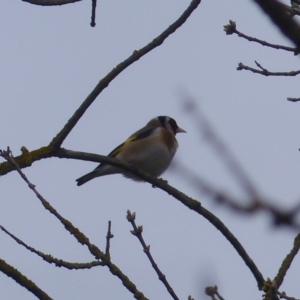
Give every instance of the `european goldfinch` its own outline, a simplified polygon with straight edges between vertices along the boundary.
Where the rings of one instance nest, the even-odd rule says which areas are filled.
[[[175,120],[167,116],[159,116],[149,121],[146,126],[142,128],[133,134],[123,143],[114,149],[108,156],[116,158],[127,162],[156,177],[161,175],[169,166],[173,158],[178,147],[178,143],[175,137],[176,134],[182,132],[187,132],[178,126]],[[138,181],[143,181],[140,178],[126,171],[111,165],[101,164],[91,172],[77,179],[77,185],[79,186],[94,178],[101,176],[120,173],[126,177]]]

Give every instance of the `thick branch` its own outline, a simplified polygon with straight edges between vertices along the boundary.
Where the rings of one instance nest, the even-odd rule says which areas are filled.
[[[42,147],[38,149],[32,151],[28,151],[25,147],[22,147],[22,155],[14,158],[16,162],[20,168],[25,168],[31,166],[33,162],[40,160],[40,159],[49,158],[54,155],[53,154],[53,150],[49,147]],[[6,161],[0,164],[0,176],[4,175],[10,172],[15,170],[15,167],[10,163]]]
[[[34,184],[31,183],[26,176],[22,171],[16,162],[9,148],[7,151],[0,150],[0,155],[9,161],[15,167],[17,171],[25,182],[27,183],[29,188],[33,191],[36,196],[40,201],[44,208],[57,218],[69,233],[74,236],[79,243],[86,246],[94,257],[101,260],[103,266],[107,266],[112,274],[118,277],[121,281],[124,286],[133,294],[136,299],[143,300],[148,300],[137,288],[134,284],[116,265],[112,263],[109,256],[104,253],[95,245],[90,243],[89,239],[77,228],[69,221],[59,214],[56,210],[37,190]]]
[[[189,197],[180,191],[169,185],[168,185],[166,181],[162,180],[145,173],[138,169],[133,167],[129,164],[116,159],[99,155],[72,151],[65,149],[60,149],[56,154],[57,157],[87,160],[101,162],[106,162],[110,164],[121,168],[134,174],[171,195],[187,207],[201,215],[217,228],[232,245],[250,269],[256,280],[259,288],[262,288],[264,279],[257,267],[238,240],[233,234],[225,225],[223,222],[210,212],[200,205],[202,204],[194,199]],[[217,198],[214,200],[218,201],[221,195],[217,192],[210,196]]]
[[[4,260],[0,259],[0,271],[7,275],[9,277],[15,280],[18,284],[22,286],[35,295],[38,299],[45,300],[52,300],[52,298],[50,297],[43,291],[34,283],[12,266],[6,263]]]

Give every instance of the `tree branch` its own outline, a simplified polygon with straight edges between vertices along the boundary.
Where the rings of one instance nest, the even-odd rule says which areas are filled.
[[[283,282],[285,276],[293,261],[299,250],[300,246],[300,234],[298,234],[295,238],[293,248],[283,261],[278,273],[274,279],[274,281],[276,284],[277,288],[279,288]]]
[[[20,175],[23,180],[27,183],[29,187],[40,201],[44,208],[56,217],[70,234],[73,235],[80,244],[87,246],[90,252],[96,259],[101,259],[103,266],[107,266],[111,273],[119,278],[124,286],[133,294],[136,299],[143,300],[147,300],[143,293],[138,290],[135,285],[116,265],[112,263],[109,256],[104,253],[95,245],[90,243],[89,239],[77,228],[69,221],[60,215],[42,195],[36,190],[35,185],[30,182],[26,176],[22,171],[16,162],[9,148],[8,147],[7,151],[0,150],[0,155],[13,164],[17,171]]]
[[[238,240],[218,218],[201,206],[201,203],[187,196],[180,191],[169,185],[164,181],[143,172],[127,163],[114,158],[105,156],[81,152],[77,152],[61,148],[51,154],[52,156],[60,158],[67,158],[106,163],[119,167],[136,175],[155,186],[163,190],[178,200],[186,206],[201,215],[217,228],[232,245],[250,269],[256,280],[259,288],[263,286],[264,278],[254,263]],[[42,200],[39,198],[46,209],[47,209],[56,216],[71,234],[75,236],[78,241],[82,244],[89,245],[90,252],[94,249],[92,244],[90,246],[88,239],[76,228],[68,221],[61,217],[51,205],[46,200]],[[216,201],[219,201],[221,194],[217,192],[211,195]],[[95,255],[101,256],[100,250],[97,248]],[[114,268],[110,268],[111,272]]]
[[[192,210],[201,215],[205,218],[220,231],[231,244],[241,257],[249,268],[256,280],[259,288],[262,288],[264,280],[262,275],[253,261],[249,256],[246,251],[235,236],[230,231],[223,222],[210,212],[200,205],[202,204],[194,199],[189,197],[180,191],[169,185],[168,185],[166,181],[152,176],[136,168],[134,168],[129,164],[114,158],[93,154],[72,151],[62,148],[54,155],[61,158],[66,158],[86,160],[98,162],[104,162],[119,167],[136,175],[155,186],[161,189],[178,200],[187,207]],[[211,195],[217,202],[222,194],[216,192]]]
[[[126,218],[131,224],[133,228],[131,232],[133,235],[137,237],[141,244],[143,248],[144,252],[148,258],[153,268],[157,274],[159,279],[160,280],[161,280],[164,285],[171,296],[174,300],[179,300],[173,289],[167,280],[166,277],[161,271],[154,260],[154,259],[150,252],[150,245],[146,245],[146,244],[142,235],[143,227],[141,226],[137,226],[135,222],[136,213],[131,213],[128,209]]]
[[[106,238],[106,249],[105,254],[108,256],[110,256],[110,241],[114,236],[111,232],[111,221],[109,221],[108,224],[108,228]]]
[[[91,24],[90,22],[91,27],[95,27],[96,25],[95,21],[96,17],[96,12],[97,0],[92,0],[92,9],[91,20]]]
[[[260,70],[247,66],[242,63],[239,63],[237,69],[238,70],[246,70],[250,71],[254,73],[260,74],[266,76],[295,76],[300,74],[300,70],[296,71],[284,72],[272,72],[264,68],[256,61],[255,60],[256,65],[260,68]]]
[[[236,29],[236,22],[230,20],[228,24],[224,26],[224,31],[225,31],[227,35],[236,34],[240,37],[241,37],[251,42],[255,42],[261,44],[262,46],[271,47],[269,48],[279,49],[292,52],[296,55],[299,54],[297,48],[289,47],[281,45],[275,44],[270,43],[247,35],[241,32]]]
[[[49,158],[53,156],[53,149],[49,147],[42,147],[38,149],[32,151],[28,151],[24,146],[20,149],[22,150],[22,154],[21,155],[14,158],[16,162],[20,168],[25,168],[31,166],[33,162],[46,158]],[[15,167],[9,162],[6,161],[0,164],[0,176],[4,175],[10,172],[15,170]]]
[[[280,297],[280,299],[293,300],[300,300],[299,298],[297,299],[293,297],[291,297],[287,295],[286,294],[285,292],[281,292],[277,291],[277,293]]]
[[[85,269],[90,269],[93,267],[99,266],[103,266],[103,263],[99,261],[94,261],[86,263],[73,263],[69,262],[59,259],[55,258],[51,255],[49,254],[45,254],[40,251],[39,251],[28,245],[11,233],[5,228],[4,227],[0,225],[0,229],[8,235],[19,244],[21,245],[31,252],[34,253],[50,264],[55,264],[55,266],[59,267],[63,267],[70,270],[76,269],[74,270]]]
[[[16,269],[12,266],[5,262],[4,260],[0,259],[0,271],[7,275],[9,277],[15,280],[17,283],[25,288],[33,294],[39,299],[44,300],[52,300],[52,298],[50,297],[43,291],[33,282]]]
[[[129,66],[138,60],[152,50],[159,46],[173,33],[182,25],[183,25],[188,18],[192,13],[198,6],[202,0],[193,0],[188,7],[179,18],[157,37],[147,45],[139,50],[135,50],[132,55],[125,60],[119,64],[110,72],[103,78],[101,79],[94,89],[84,101],[81,105],[76,111],[59,133],[54,137],[49,146],[52,148],[58,149],[62,144],[65,139],[89,107],[95,100],[99,95],[110,83],[114,79],[123,71]]]

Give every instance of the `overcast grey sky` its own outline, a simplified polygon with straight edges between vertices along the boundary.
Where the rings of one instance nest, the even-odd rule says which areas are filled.
[[[288,52],[269,49],[234,36],[226,36],[222,28],[231,19],[237,22],[237,28],[244,33],[275,43],[291,45],[251,1],[229,0],[203,1],[182,27],[159,47],[122,72],[98,98],[78,123],[63,145],[69,149],[106,154],[155,116],[166,115],[173,117],[188,133],[178,135],[179,148],[174,160],[227,192],[237,196],[242,202],[247,200],[246,195],[202,136],[193,119],[184,110],[184,94],[191,95],[253,181],[259,192],[272,203],[287,208],[299,201],[300,144],[299,131],[299,104],[286,101],[287,97],[300,97],[298,78],[265,77],[236,69],[239,62],[255,67],[254,59],[272,71],[298,70],[299,59]],[[21,146],[33,150],[49,143],[102,77],[134,51],[145,45],[169,26],[185,9],[191,1],[131,1],[103,1],[98,2],[96,28],[89,27],[91,3],[87,1],[59,7],[41,7],[18,1],[2,1],[0,5],[1,67],[0,149],[10,146],[15,156],[19,155]],[[221,294],[227,299],[260,299],[261,295],[252,274],[227,240],[207,221],[159,189],[153,189],[148,183],[137,183],[116,175],[96,179],[81,187],[76,186],[75,179],[95,168],[95,163],[51,158],[35,163],[24,171],[40,192],[59,212],[87,235],[91,241],[104,250],[108,219],[112,221],[111,258],[149,299],[170,299],[166,289],[159,281],[136,238],[130,234],[131,226],[126,219],[127,208],[137,213],[137,223],[143,226],[146,243],[151,245],[151,253],[181,300],[191,295],[196,299],[206,299],[202,291],[206,285],[218,285]],[[86,262],[94,259],[86,248],[78,244],[56,219],[45,210],[15,171],[0,178],[0,223],[23,241],[43,252],[71,262]],[[0,232],[0,257],[15,267],[55,299],[133,299],[132,295],[123,287],[122,283],[105,268],[100,267],[82,271],[71,271],[48,264],[13,241],[10,237]],[[162,176],[172,185],[198,200],[221,219],[240,241],[265,277],[274,278],[282,260],[290,250],[296,233],[289,229],[274,229],[268,216],[262,213],[254,217],[240,216],[206,198],[177,172],[171,169]],[[7,300],[36,298],[1,272],[0,277],[0,298]],[[300,261],[297,257],[281,288],[289,295],[300,297],[299,274]]]

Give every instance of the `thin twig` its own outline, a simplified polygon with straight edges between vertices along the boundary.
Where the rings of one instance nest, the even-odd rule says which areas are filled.
[[[241,37],[251,42],[255,42],[267,47],[293,52],[295,55],[299,54],[297,48],[290,47],[281,45],[275,44],[270,43],[263,40],[258,39],[254,37],[249,36],[241,32],[236,29],[236,22],[230,20],[228,24],[224,26],[224,31],[225,31],[227,35],[236,34],[240,37]]]
[[[133,235],[137,237],[143,247],[144,251],[144,252],[150,261],[153,268],[156,272],[158,276],[158,277],[162,282],[173,299],[178,300],[179,300],[173,289],[166,279],[166,277],[161,271],[154,260],[154,259],[150,252],[150,245],[146,245],[146,244],[142,235],[143,227],[141,226],[137,226],[135,222],[136,213],[131,213],[128,209],[126,218],[131,224],[133,228],[131,232]]]
[[[110,83],[116,77],[129,66],[154,49],[159,46],[187,20],[192,13],[198,6],[202,0],[193,0],[188,7],[182,14],[179,18],[157,37],[152,40],[149,44],[142,48],[134,51],[132,55],[127,58],[127,59],[120,63],[111,71],[103,78],[101,79],[94,89],[84,101],[69,120],[58,134],[54,137],[49,146],[57,150],[62,144],[65,139],[86,111],[99,95]]]
[[[91,27],[95,27],[96,25],[95,19],[96,17],[96,12],[97,0],[92,0],[92,7],[91,20],[91,24],[90,22]]]
[[[293,297],[287,296],[285,292],[281,292],[277,291],[277,293],[280,297],[281,299],[292,300],[300,300],[299,298],[295,298]]]
[[[298,234],[295,238],[293,247],[290,252],[283,261],[279,270],[278,273],[274,279],[274,281],[276,284],[277,288],[279,288],[283,282],[284,279],[286,274],[292,263],[299,250],[300,246],[300,234]]]
[[[283,72],[272,72],[264,68],[256,61],[255,60],[256,65],[260,68],[258,69],[257,69],[247,66],[242,63],[239,63],[237,69],[238,70],[246,70],[250,71],[254,73],[260,74],[266,76],[295,76],[300,74],[300,70],[295,71]]]
[[[213,200],[219,205],[223,205],[227,207],[234,212],[243,213],[248,215],[260,212],[260,211],[268,213],[271,217],[274,225],[277,226],[287,226],[297,231],[300,231],[300,225],[297,221],[297,217],[299,214],[300,209],[300,205],[297,204],[289,210],[285,211],[268,202],[264,199],[258,198],[254,199],[250,199],[249,198],[250,202],[246,204],[241,204],[241,201],[230,195],[220,190],[199,176],[199,174],[196,174],[185,168],[181,165],[176,164],[173,168],[178,168],[182,177],[187,181],[191,183],[197,189],[203,194]]]
[[[273,22],[282,32],[282,33],[292,41],[299,50],[300,48],[300,27],[296,20],[291,19],[291,11],[287,7],[287,6],[276,0],[254,0],[260,7],[270,18]]]
[[[234,211],[241,213],[252,214],[261,211],[265,211],[271,215],[274,225],[279,226],[288,226],[298,231],[300,229],[300,225],[297,219],[300,209],[300,203],[295,205],[295,207],[285,211],[262,199],[249,177],[242,169],[240,165],[218,134],[214,131],[213,127],[196,105],[196,101],[190,97],[186,97],[185,104],[186,111],[193,116],[193,120],[197,123],[197,126],[206,140],[210,143],[213,149],[225,164],[230,172],[242,187],[247,194],[249,203],[245,204],[240,204],[240,201],[220,190],[190,170],[179,164],[174,164],[173,166],[178,169],[182,177],[195,186],[199,191],[215,201],[219,204],[225,205]]]
[[[93,268],[91,267],[101,266],[104,264],[103,263],[99,261],[94,261],[86,263],[73,263],[69,262],[59,259],[55,258],[51,255],[49,254],[45,254],[40,251],[39,251],[28,245],[24,242],[8,231],[7,229],[0,225],[0,229],[8,235],[13,239],[19,244],[26,248],[28,250],[36,254],[44,260],[51,264],[53,263],[54,264],[58,267],[63,267],[70,270],[89,269]]]
[[[110,241],[114,236],[111,232],[111,221],[109,221],[108,224],[108,229],[106,237],[106,249],[105,254],[108,256],[110,256]]]
[[[197,123],[197,127],[200,132],[206,141],[210,144],[212,148],[225,165],[230,173],[241,186],[249,197],[252,199],[260,198],[254,185],[251,181],[249,177],[238,162],[227,146],[218,135],[208,120],[204,115],[196,104],[196,100],[191,97],[188,97],[185,102],[185,108],[188,114],[192,116],[195,123]]]

